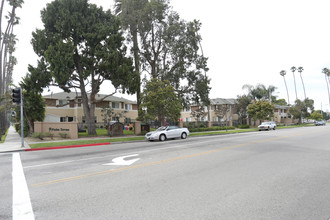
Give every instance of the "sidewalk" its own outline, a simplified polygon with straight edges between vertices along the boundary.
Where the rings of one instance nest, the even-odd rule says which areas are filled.
[[[0,144],[0,153],[9,152],[19,151],[23,151],[26,149],[30,149],[30,148],[27,143],[24,142],[24,147],[21,147],[21,139],[20,135],[16,132],[14,127],[12,126],[10,126],[7,136],[4,142],[5,143]]]

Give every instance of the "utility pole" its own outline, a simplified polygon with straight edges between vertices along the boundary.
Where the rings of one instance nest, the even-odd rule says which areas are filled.
[[[22,88],[20,88],[20,100],[21,110],[20,114],[21,122],[21,147],[24,148],[24,127],[23,112],[23,99],[22,92]]]
[[[14,88],[16,89],[12,89],[12,99],[13,103],[21,104],[20,105],[20,110],[21,128],[21,147],[24,148],[24,127],[23,110],[23,103],[22,88]]]

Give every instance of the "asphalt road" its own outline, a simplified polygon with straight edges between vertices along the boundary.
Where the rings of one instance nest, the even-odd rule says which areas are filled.
[[[217,136],[189,137],[185,140],[170,140],[163,142],[141,142],[68,149],[19,153],[35,219],[187,219],[300,219],[330,219],[330,125],[326,126],[309,127]],[[15,219],[15,210],[18,205],[12,201],[17,190],[21,193],[22,184],[17,186],[11,174],[16,156],[11,154],[0,154],[0,196],[0,219]]]

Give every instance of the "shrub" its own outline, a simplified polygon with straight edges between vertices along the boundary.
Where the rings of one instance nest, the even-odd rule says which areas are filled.
[[[44,140],[43,139],[46,135],[40,132],[36,132],[32,134],[32,137],[35,138],[39,138],[40,140]]]
[[[141,136],[145,136],[148,132],[149,131],[141,131],[141,135],[140,133]]]
[[[243,129],[247,129],[251,127],[248,125],[238,125],[238,128]]]
[[[68,134],[66,133],[59,133],[60,137],[63,138],[67,138]]]
[[[52,140],[54,136],[54,134],[50,132],[46,132],[45,135],[45,137],[50,137]]]
[[[193,128],[188,130],[191,132],[199,132],[210,131],[225,130],[226,130],[226,127],[213,126],[215,127],[205,128]],[[228,125],[227,130],[231,130],[235,129],[235,127],[231,126],[229,126]]]

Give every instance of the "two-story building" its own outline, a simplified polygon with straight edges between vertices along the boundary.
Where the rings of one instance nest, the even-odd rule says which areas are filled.
[[[81,93],[71,92],[72,93],[63,92],[42,96],[45,100],[46,104],[46,116],[44,122],[72,122],[85,123],[85,119],[82,102]],[[106,108],[111,108],[114,113],[109,120],[124,122],[130,122],[134,121],[138,116],[137,102],[133,101],[127,99],[114,96],[110,96],[106,97],[106,95],[98,94],[96,96],[95,122],[99,125],[102,125],[104,122],[104,117],[105,111],[101,112]],[[117,116],[120,112],[124,117],[118,118]]]
[[[204,122],[208,121],[209,113],[210,115],[210,121],[214,124],[221,124],[227,121],[228,124],[232,126],[233,122],[238,120],[238,116],[235,112],[235,109],[236,99],[231,99],[217,98],[215,99],[210,99],[210,105],[208,106],[202,106],[203,109],[205,114],[201,117],[198,119],[200,121],[204,121]],[[189,107],[184,109],[181,113],[181,118],[183,122],[194,122],[198,120],[192,116],[192,111],[195,111],[202,107],[198,106],[200,105],[193,105]]]
[[[69,93],[61,92],[43,96],[46,103],[46,117],[44,122],[72,122],[85,123],[85,118],[81,98],[81,94],[73,92]],[[108,120],[115,121],[119,121],[125,123],[134,122],[138,116],[138,110],[136,101],[132,101],[127,99],[114,96],[108,96],[101,94],[97,94],[96,97],[97,102],[95,112],[95,122],[100,126],[104,124],[104,116],[105,112],[101,112],[106,108],[111,108],[114,113]],[[226,121],[229,126],[237,125],[238,116],[235,111],[236,99],[215,98],[210,100],[210,106],[202,106],[205,114],[199,118],[199,121],[207,122],[210,114],[210,120],[213,125],[224,124]],[[282,123],[286,124],[295,122],[289,115],[288,110],[289,106],[274,105],[274,117],[272,120],[278,123]],[[184,122],[194,122],[198,120],[192,116],[191,112],[196,110],[201,107],[197,105],[193,105],[187,108],[186,108],[181,111],[181,120]],[[122,114],[122,117],[118,118],[117,114]]]

